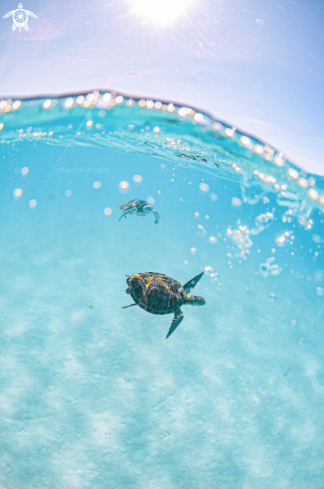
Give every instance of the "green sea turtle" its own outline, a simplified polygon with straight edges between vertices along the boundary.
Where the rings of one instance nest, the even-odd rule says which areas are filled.
[[[172,334],[182,321],[184,316],[180,308],[183,305],[188,304],[196,306],[200,306],[205,304],[205,300],[201,297],[188,295],[190,291],[194,288],[204,274],[204,271],[192,279],[183,286],[178,282],[171,278],[163,274],[150,272],[145,272],[127,276],[127,282],[128,286],[126,293],[131,295],[135,303],[128,306],[124,306],[123,309],[129,307],[138,305],[143,309],[153,314],[161,315],[173,313],[174,317],[166,338]]]
[[[153,213],[155,217],[155,224],[159,223],[160,222],[160,218],[159,214],[155,211],[151,205],[145,201],[136,199],[127,202],[121,206],[119,208],[124,211],[118,222],[122,219],[121,218],[129,214],[135,214],[138,216],[145,217],[148,213]]]

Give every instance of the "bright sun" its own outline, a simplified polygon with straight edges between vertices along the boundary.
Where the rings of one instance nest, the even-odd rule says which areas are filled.
[[[134,12],[143,18],[162,26],[166,26],[176,22],[179,20],[181,15],[185,14],[193,3],[193,0],[130,0]]]

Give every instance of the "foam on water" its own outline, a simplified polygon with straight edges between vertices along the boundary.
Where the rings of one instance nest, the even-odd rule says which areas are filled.
[[[279,151],[225,123],[193,109],[150,100],[138,100],[111,92],[0,103],[1,296],[0,445],[0,486],[4,488],[192,488],[319,488],[324,478],[324,394],[323,335],[324,291],[323,231],[324,179],[301,171]],[[203,270],[205,274],[194,290],[207,301],[203,307],[183,307],[184,320],[168,340],[164,340],[173,316],[155,316],[138,308],[120,309],[132,302],[126,292],[126,274],[147,271],[165,273],[183,284]],[[150,203],[162,219],[156,226],[154,216],[121,218],[120,205],[137,197]]]

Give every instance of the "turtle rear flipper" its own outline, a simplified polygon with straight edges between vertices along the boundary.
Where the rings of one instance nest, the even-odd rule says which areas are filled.
[[[138,303],[134,303],[132,304],[131,304],[127,306],[123,306],[122,309],[125,309],[130,307],[140,305]]]
[[[155,224],[159,223],[161,220],[159,214],[155,211],[154,210],[152,211],[155,217]]]
[[[183,287],[184,291],[188,294],[197,284],[203,275],[204,273],[203,271],[202,273],[198,275],[186,283]]]
[[[166,339],[172,334],[182,321],[184,317],[184,315],[180,309],[178,309],[175,313],[173,320],[167,335],[166,338]]]

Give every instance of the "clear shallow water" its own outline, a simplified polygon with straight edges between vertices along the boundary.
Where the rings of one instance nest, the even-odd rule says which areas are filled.
[[[1,486],[5,488],[214,488],[320,488],[324,477],[323,352],[324,272],[323,249],[323,179],[304,173],[271,148],[227,126],[204,115],[169,109],[140,107],[137,100],[130,106],[114,97],[94,96],[70,107],[69,97],[49,103],[44,100],[25,101],[1,115],[1,226],[0,247],[1,367],[0,372]],[[193,292],[207,300],[204,307],[183,306],[184,320],[168,340],[164,340],[173,316],[154,316],[138,308],[120,309],[133,301],[125,294],[127,274],[145,271],[165,273],[183,284],[205,269],[206,273]],[[120,218],[119,206],[135,197],[151,201],[162,221],[154,226],[154,216]]]

